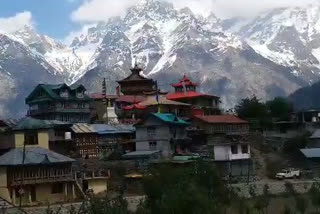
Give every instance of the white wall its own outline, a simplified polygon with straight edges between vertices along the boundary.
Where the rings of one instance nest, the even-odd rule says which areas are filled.
[[[231,145],[229,144],[227,145],[214,145],[214,157],[215,161],[224,161],[233,160],[248,159],[251,157],[250,150],[250,145],[248,145],[248,153],[242,153],[242,150],[241,145],[243,144],[238,144],[238,153],[236,154],[232,154],[231,149]]]

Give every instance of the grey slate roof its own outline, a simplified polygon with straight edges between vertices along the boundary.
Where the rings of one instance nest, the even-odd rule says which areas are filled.
[[[52,164],[63,163],[74,162],[75,160],[65,156],[40,147],[29,147],[25,149],[25,158],[24,165],[37,165],[41,164],[46,165]],[[23,157],[23,148],[17,148],[11,150],[0,157],[0,166],[17,166],[22,165]]]
[[[303,153],[305,157],[310,158],[320,158],[320,148],[310,148],[306,149],[301,149],[299,150]]]
[[[42,120],[36,119],[29,117],[24,117],[14,128],[14,130],[23,130],[42,129],[48,129],[60,126],[71,126],[71,124],[60,121],[52,120]]]
[[[320,129],[317,129],[312,135],[311,137],[310,135],[310,139],[316,139],[320,138]]]

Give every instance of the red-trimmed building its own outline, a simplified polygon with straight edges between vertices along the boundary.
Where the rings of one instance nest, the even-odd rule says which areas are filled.
[[[171,93],[167,95],[167,99],[181,102],[191,104],[194,114],[201,115],[213,115],[220,114],[219,103],[220,105],[220,99],[218,96],[210,95],[198,92],[197,90],[198,84],[193,82],[188,78],[187,78],[185,74],[183,77],[178,83],[172,84],[175,90],[174,93]]]
[[[193,131],[197,131],[204,136],[207,146],[209,154],[213,157],[215,161],[229,161],[246,159],[250,159],[250,146],[248,141],[249,131],[249,123],[233,115],[210,115],[206,116],[195,116],[193,119]]]

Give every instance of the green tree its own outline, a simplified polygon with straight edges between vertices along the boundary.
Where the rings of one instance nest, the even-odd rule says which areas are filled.
[[[279,97],[277,97],[267,102],[266,103],[267,108],[269,113],[270,113],[273,118],[277,118],[279,121],[284,120],[289,120],[290,118],[290,113],[294,112],[293,111],[293,105],[285,98]]]
[[[267,108],[265,104],[266,103],[261,102],[256,96],[254,96],[251,98],[242,99],[239,104],[235,107],[235,110],[237,114],[240,118],[245,119],[251,122],[251,127],[256,129],[257,128],[264,128],[270,126],[271,126],[271,119],[269,116]]]
[[[320,196],[319,183],[313,183],[312,187],[310,188],[309,193],[308,191],[311,201],[312,205],[316,208],[317,212],[318,213],[319,213],[320,203]]]
[[[126,200],[122,198],[117,198],[113,200],[103,199],[93,198],[81,209],[82,213],[91,214],[128,214],[128,205]]]
[[[295,157],[299,157],[299,155],[301,155],[300,149],[305,148],[308,142],[308,141],[310,134],[311,133],[306,133],[289,139],[287,140],[286,141],[283,146],[283,152],[290,155],[294,155]]]
[[[283,214],[291,214],[291,209],[286,205],[284,209]]]
[[[251,98],[242,99],[239,104],[235,107],[235,110],[238,116],[245,119],[250,119],[252,118],[259,119],[267,117],[268,114],[266,105],[262,102],[255,96],[254,96]]]
[[[144,188],[146,196],[146,200],[139,210],[139,213],[144,213],[161,214],[163,213],[186,214],[200,213],[205,214],[217,213],[215,214],[224,213],[230,202],[230,200],[233,194],[225,185],[221,180],[211,163],[200,161],[187,166],[177,168],[177,167],[165,165],[166,166],[159,166],[152,171],[151,175],[144,179]]]
[[[307,200],[302,196],[298,196],[298,195],[295,197],[296,209],[300,214],[305,214],[306,210],[308,206],[308,200]]]

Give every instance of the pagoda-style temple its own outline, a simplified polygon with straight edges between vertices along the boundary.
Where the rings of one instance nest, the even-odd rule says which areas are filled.
[[[120,84],[120,89],[124,96],[125,95],[144,95],[147,93],[151,93],[155,91],[156,89],[156,83],[154,80],[150,79],[144,77],[140,74],[142,70],[138,65],[135,65],[135,67],[131,69],[131,73],[129,76],[122,80],[118,81],[119,86]]]
[[[220,105],[220,98],[217,96],[201,93],[197,91],[197,88],[198,84],[193,82],[185,75],[183,77],[178,83],[172,84],[175,90],[174,93],[171,93],[167,95],[167,99],[185,103],[192,105],[192,108],[195,113],[197,110],[197,113],[195,114],[210,115],[220,114],[219,103]]]

